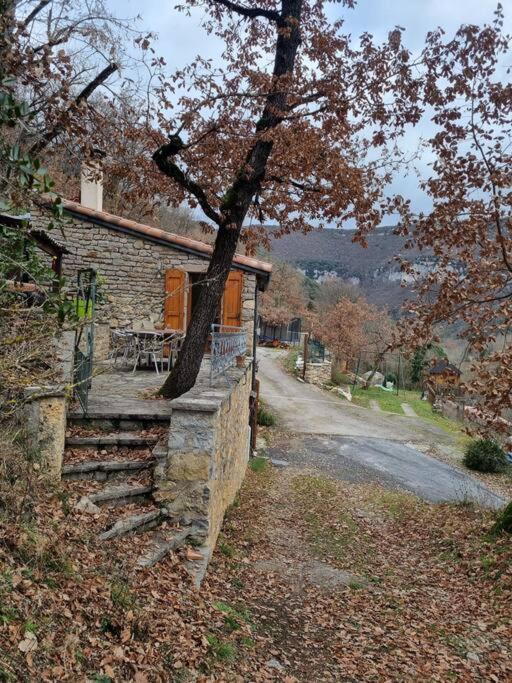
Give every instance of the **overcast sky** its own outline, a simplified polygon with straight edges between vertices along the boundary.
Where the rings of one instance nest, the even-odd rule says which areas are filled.
[[[413,51],[420,51],[427,32],[442,25],[449,37],[463,23],[481,24],[492,21],[497,4],[496,0],[359,0],[354,10],[349,10],[337,3],[328,3],[330,15],[334,18],[344,16],[346,29],[355,39],[365,31],[373,34],[377,41],[385,40],[390,29],[397,25],[405,28],[404,44]],[[198,10],[189,18],[173,9],[178,0],[107,0],[117,15],[124,17],[142,16],[140,26],[158,35],[157,52],[166,59],[169,70],[187,63],[197,54],[215,59],[222,47],[214,38],[206,36],[199,23],[203,12]],[[428,209],[428,203],[418,190],[416,174],[412,173],[406,177],[397,178],[392,189],[403,194],[411,199],[416,210]],[[421,135],[428,135],[428,127],[424,126],[407,135],[407,146],[412,150],[416,150]],[[502,2],[507,12],[507,5],[511,5],[506,17],[506,30],[512,34],[512,4],[511,0]],[[425,169],[426,160],[420,164],[420,173]],[[248,6],[252,3],[244,0]]]

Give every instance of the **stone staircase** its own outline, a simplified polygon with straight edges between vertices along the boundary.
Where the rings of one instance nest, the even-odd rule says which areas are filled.
[[[107,511],[107,522],[97,537],[99,542],[105,542],[125,536],[144,533],[150,535],[146,548],[139,560],[140,567],[150,567],[191,537],[197,536],[198,530],[194,525],[178,527],[172,523],[165,507],[161,507],[154,499],[154,471],[158,460],[165,456],[169,420],[167,416],[102,412],[98,414],[89,414],[85,417],[79,413],[69,413],[68,418],[68,428],[62,472],[62,478],[70,494],[79,498],[75,506],[78,510],[97,516]],[[197,557],[190,562],[196,562],[201,560]]]

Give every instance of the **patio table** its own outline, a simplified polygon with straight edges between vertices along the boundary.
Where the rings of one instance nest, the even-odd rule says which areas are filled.
[[[163,370],[167,350],[168,369],[170,369],[172,362],[172,355],[174,350],[171,345],[176,340],[182,338],[183,333],[179,331],[171,329],[144,329],[125,329],[124,332],[133,337],[135,349],[135,358],[133,370],[134,372],[140,360],[146,354],[149,359],[153,358],[156,372],[159,373],[158,362]]]

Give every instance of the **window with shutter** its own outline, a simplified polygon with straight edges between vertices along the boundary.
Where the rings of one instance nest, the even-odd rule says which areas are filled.
[[[176,269],[166,270],[165,279],[165,297],[164,314],[165,326],[167,329],[180,330],[184,330],[184,310],[186,282],[186,272]]]
[[[228,326],[241,326],[242,293],[243,283],[243,274],[239,271],[230,271],[225,287],[223,299],[222,320],[222,324]]]

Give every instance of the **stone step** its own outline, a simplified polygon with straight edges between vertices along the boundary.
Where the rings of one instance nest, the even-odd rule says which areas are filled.
[[[85,416],[82,412],[72,412],[68,413],[67,420],[68,424],[71,425],[96,429],[100,431],[111,431],[115,430],[126,431],[137,431],[142,429],[146,429],[150,426],[157,426],[169,424],[170,420],[170,414],[158,413],[110,412],[96,412],[92,411]]]
[[[89,480],[104,481],[125,476],[130,476],[139,472],[150,469],[155,468],[155,461],[152,457],[151,459],[141,460],[95,461],[95,460],[79,462],[62,466],[62,478],[68,480]]]
[[[108,506],[112,507],[125,505],[136,502],[149,502],[154,489],[153,485],[134,485],[124,484],[117,486],[103,489],[97,492],[82,497],[76,506],[79,509],[93,513],[98,510],[98,506]]]
[[[66,447],[79,448],[104,448],[116,446],[138,448],[152,446],[157,444],[159,437],[151,434],[145,435],[136,434],[132,432],[120,432],[115,433],[85,436],[72,436],[66,438]]]
[[[153,566],[162,560],[167,554],[180,547],[190,537],[195,536],[198,532],[198,528],[192,525],[183,528],[179,530],[170,531],[166,534],[159,533],[153,540],[153,547],[147,550],[145,554],[139,558],[138,563],[139,567],[144,568],[148,568]]]
[[[147,512],[130,515],[118,520],[108,529],[99,535],[99,540],[108,540],[130,534],[144,532],[154,528],[168,517],[166,509],[152,509]]]

